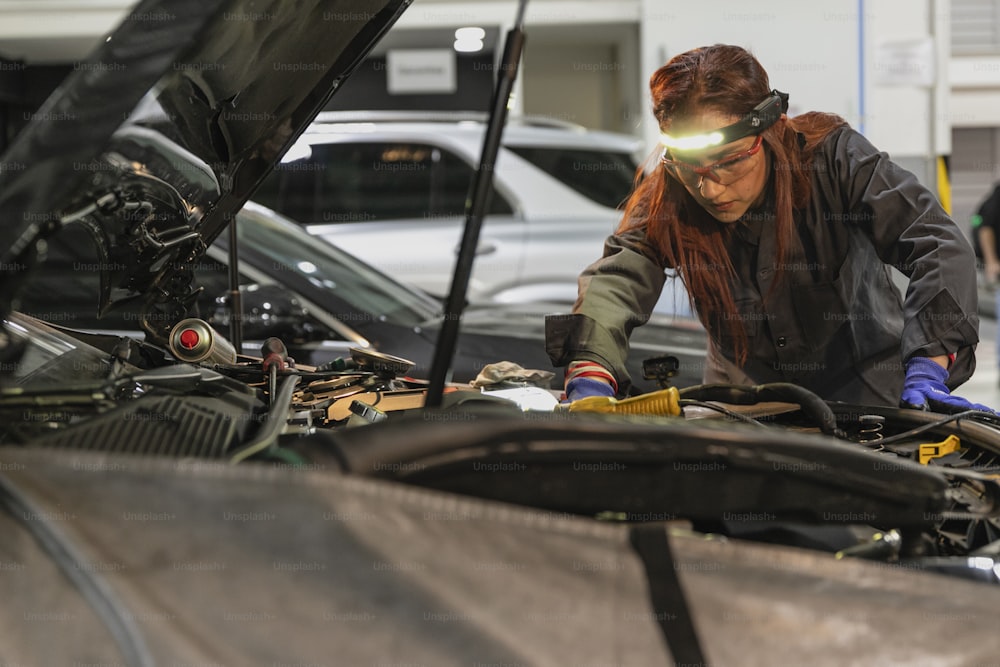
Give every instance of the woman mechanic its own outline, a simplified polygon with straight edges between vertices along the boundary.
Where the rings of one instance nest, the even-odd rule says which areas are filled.
[[[751,54],[738,46],[714,45],[679,54],[652,75],[649,86],[664,148],[657,169],[638,179],[617,232],[606,240],[603,257],[582,272],[573,314],[546,318],[546,348],[555,366],[567,366],[567,399],[626,393],[630,381],[625,366],[630,331],[647,320],[665,282],[664,268],[675,268],[710,339],[703,381],[745,385],[778,382],[797,383],[826,399],[876,405],[920,407],[945,412],[986,408],[949,393],[973,374],[978,330],[975,260],[970,244],[927,189],[836,115],[814,112],[787,118],[787,95],[770,89],[767,73]],[[904,300],[893,284],[888,264],[897,268],[911,280]]]

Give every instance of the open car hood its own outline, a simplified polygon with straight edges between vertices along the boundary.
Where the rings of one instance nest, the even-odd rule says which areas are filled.
[[[179,462],[108,454],[3,449],[7,477],[33,501],[14,514],[32,519],[21,523],[0,512],[7,576],[1,579],[0,624],[7,632],[0,654],[9,663],[300,665],[670,665],[689,664],[675,645],[666,646],[657,626],[679,622],[682,609],[651,596],[664,582],[633,544],[636,531],[655,530],[670,541],[662,568],[676,573],[689,603],[690,618],[704,639],[705,664],[723,666],[986,665],[994,655],[998,588],[933,574],[786,547],[704,537],[669,522],[645,527],[607,522],[340,474],[319,464],[302,471],[286,466],[230,466],[202,461]],[[130,626],[132,642],[113,641],[101,618],[22,527],[45,519],[71,538],[77,549],[64,567],[107,583],[122,627]],[[506,471],[492,475],[521,478],[528,472]]]
[[[17,165],[0,172],[0,318],[14,308],[18,285],[44,254],[44,240],[68,225],[84,225],[95,241],[101,278],[100,313],[137,298],[144,304],[143,328],[156,339],[183,317],[192,300],[192,266],[335,91],[412,0],[149,0],[139,3],[118,28],[56,90],[0,159],[0,165]]]

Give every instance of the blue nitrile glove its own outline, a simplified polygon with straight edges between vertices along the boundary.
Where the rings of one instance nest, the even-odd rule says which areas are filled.
[[[951,395],[945,383],[949,376],[948,371],[937,363],[927,357],[913,357],[907,362],[905,379],[900,403],[902,407],[914,408],[948,414],[952,414],[967,410],[981,410],[994,413],[996,412],[985,405],[972,403],[963,397]]]
[[[566,390],[567,402],[572,402],[586,397],[595,396],[603,396],[614,397],[615,392],[611,385],[602,381],[588,377],[577,377],[570,380],[566,386]]]

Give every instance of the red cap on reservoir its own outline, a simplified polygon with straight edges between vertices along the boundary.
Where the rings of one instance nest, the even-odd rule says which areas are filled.
[[[190,350],[194,348],[198,345],[200,338],[197,331],[193,329],[186,329],[180,333],[179,340],[180,344],[185,348]]]

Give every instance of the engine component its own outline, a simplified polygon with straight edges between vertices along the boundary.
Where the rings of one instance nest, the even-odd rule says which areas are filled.
[[[883,437],[882,433],[885,423],[885,419],[883,415],[868,414],[859,416],[859,427],[856,440],[859,444],[863,444],[876,450],[882,450],[883,448],[880,442]]]
[[[170,331],[168,344],[171,352],[178,360],[190,363],[227,364],[231,365],[236,363],[236,350],[227,340],[216,332],[203,320],[196,318],[188,318],[177,323]]]
[[[264,343],[261,349],[262,360],[262,368],[265,374],[265,378],[268,388],[268,396],[272,398],[276,396],[278,381],[278,372],[286,370],[287,365],[290,361],[288,356],[286,347],[281,340],[275,337],[270,337]]]
[[[660,388],[664,389],[670,386],[670,379],[676,375],[680,367],[680,362],[677,356],[669,355],[645,359],[642,363],[643,378],[647,380],[656,380]]]
[[[876,533],[871,540],[839,551],[835,554],[835,558],[840,559],[847,557],[854,557],[882,561],[898,558],[903,540],[899,531],[894,529],[884,532]]]
[[[924,443],[919,445],[918,456],[919,454],[919,463],[926,465],[933,459],[943,457],[961,450],[961,445],[960,439],[953,434],[948,436],[945,440],[935,443]]]
[[[352,414],[347,423],[347,426],[375,423],[387,419],[386,413],[370,405],[359,400],[353,400],[350,405],[349,409]]]
[[[254,422],[246,417],[260,404],[252,395],[231,393],[221,397],[203,396],[195,398],[187,396],[146,396],[100,415],[70,429],[63,429],[36,439],[35,443],[40,446],[175,457],[220,458],[232,447],[246,438]]]
[[[425,389],[402,389],[389,391],[370,391],[356,394],[349,400],[334,401],[327,410],[327,417],[329,421],[336,422],[349,418],[352,414],[356,414],[351,407],[356,403],[360,403],[384,413],[393,411],[420,408],[424,406],[426,394]]]
[[[350,348],[351,357],[358,370],[371,372],[383,378],[391,378],[408,373],[415,365],[413,361],[372,350],[357,348]]]
[[[262,362],[262,368],[266,373],[271,365],[275,365],[279,371],[285,370],[289,364],[290,360],[288,356],[287,349],[283,342],[279,339],[275,337],[266,339],[261,348]]]

